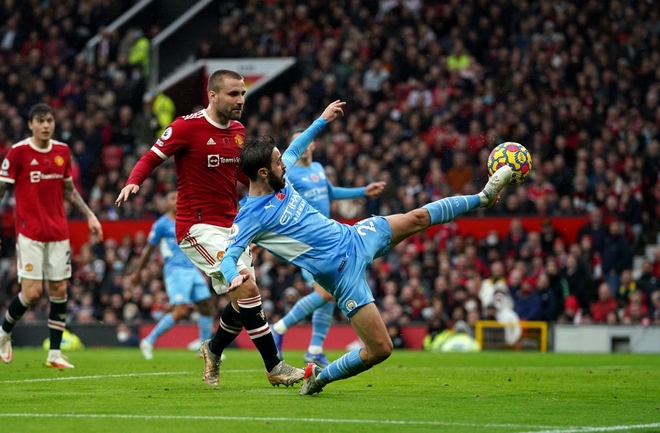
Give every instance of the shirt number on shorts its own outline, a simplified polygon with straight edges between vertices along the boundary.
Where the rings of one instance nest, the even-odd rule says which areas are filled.
[[[368,234],[367,231],[368,230],[375,233],[376,231],[373,221],[369,221],[368,223],[364,221],[364,224],[360,224],[358,228],[357,229],[358,234],[362,236],[366,236]]]

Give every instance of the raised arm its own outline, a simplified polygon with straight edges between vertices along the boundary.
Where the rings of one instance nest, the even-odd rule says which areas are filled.
[[[75,209],[76,209],[87,218],[89,230],[92,234],[96,234],[99,238],[99,240],[103,240],[103,233],[101,225],[97,218],[84,201],[76,189],[71,178],[69,178],[64,180],[64,198],[71,203]]]
[[[323,128],[327,124],[343,114],[342,107],[347,103],[337,100],[328,105],[320,117],[316,120],[292,142],[282,156],[284,162],[288,167],[295,165],[314,138]]]

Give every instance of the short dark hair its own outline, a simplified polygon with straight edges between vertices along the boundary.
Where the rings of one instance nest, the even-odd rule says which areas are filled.
[[[241,153],[241,157],[240,168],[250,180],[255,181],[257,178],[258,171],[262,168],[270,168],[273,149],[276,147],[274,138],[267,135],[254,138],[247,139]]]
[[[32,122],[35,117],[40,117],[38,118],[44,117],[49,114],[54,114],[52,107],[45,103],[38,103],[31,108],[28,114],[28,121]]]
[[[212,73],[208,80],[207,88],[207,92],[213,91],[218,92],[220,89],[222,82],[225,78],[230,78],[243,81],[244,77],[238,73],[231,70],[221,69]]]

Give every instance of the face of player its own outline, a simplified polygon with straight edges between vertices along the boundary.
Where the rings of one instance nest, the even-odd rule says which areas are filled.
[[[176,207],[177,195],[178,195],[176,191],[171,191],[173,192],[168,193],[165,200],[166,208],[167,212],[174,214],[176,214]]]
[[[28,122],[28,126],[32,134],[33,140],[39,147],[47,147],[55,129],[55,123],[54,116],[50,113],[43,116],[35,116],[32,120]]]
[[[271,166],[268,171],[267,180],[268,183],[274,191],[279,191],[285,187],[285,182],[284,177],[286,170],[286,166],[282,160],[281,152],[276,148],[274,148],[272,153],[271,160]]]
[[[212,91],[209,92],[209,98],[211,106],[213,107],[222,124],[228,123],[229,120],[239,120],[241,116],[245,101],[245,94],[246,92],[244,80],[239,80],[231,78],[223,78],[218,92]]]

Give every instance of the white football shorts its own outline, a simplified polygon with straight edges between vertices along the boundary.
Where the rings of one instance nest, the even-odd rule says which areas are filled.
[[[71,253],[69,240],[49,242],[42,242],[33,240],[19,233],[17,241],[17,266],[19,279],[23,278],[35,280],[61,281],[71,278]]]
[[[198,268],[211,278],[213,289],[219,294],[223,294],[228,291],[229,283],[224,280],[218,266],[223,257],[230,231],[229,227],[225,228],[207,224],[195,224],[190,229],[179,245],[182,250]],[[241,256],[237,264],[237,270],[240,272],[246,268],[255,279],[255,274],[251,252],[248,247]]]

